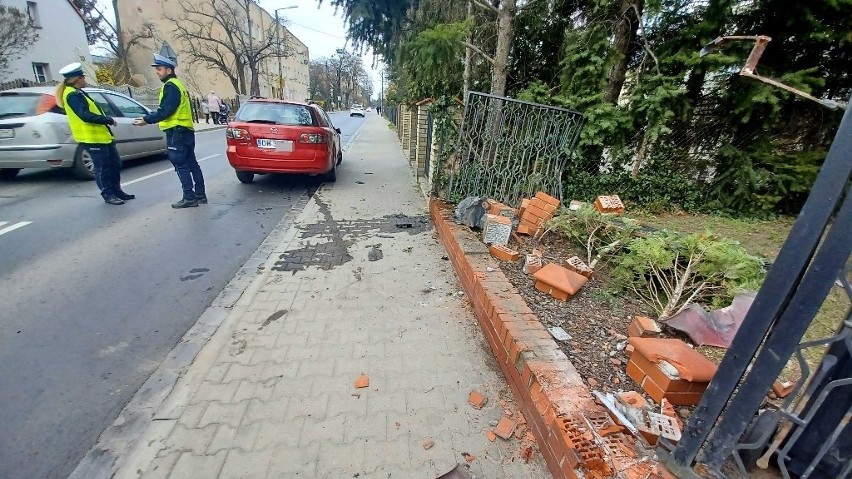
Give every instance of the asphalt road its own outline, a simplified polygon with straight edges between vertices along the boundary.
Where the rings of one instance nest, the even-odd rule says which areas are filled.
[[[179,211],[168,206],[180,198],[180,185],[167,159],[157,158],[127,163],[121,175],[126,191],[138,197],[122,206],[104,205],[93,182],[79,182],[63,171],[43,170],[24,171],[14,181],[0,182],[0,422],[0,479],[65,478],[170,351],[300,197],[310,193],[317,182],[301,176],[260,176],[250,185],[239,184],[224,155],[224,131],[198,132],[196,152],[204,172],[210,204]],[[341,113],[330,115],[343,132],[342,144],[349,142],[364,120]]]

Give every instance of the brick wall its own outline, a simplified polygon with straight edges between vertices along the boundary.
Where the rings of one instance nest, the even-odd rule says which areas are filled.
[[[632,437],[622,432],[601,436],[597,432],[614,424],[606,410],[595,402],[581,377],[515,288],[504,275],[484,244],[467,228],[452,222],[452,210],[439,200],[431,200],[430,213],[439,237],[445,248],[463,287],[472,304],[476,318],[518,404],[537,441],[541,452],[554,478],[561,479],[621,477],[648,477],[653,464],[643,456],[650,456]]]

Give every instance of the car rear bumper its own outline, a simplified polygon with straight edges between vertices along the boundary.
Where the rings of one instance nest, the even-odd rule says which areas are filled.
[[[227,152],[227,157],[230,164],[235,170],[259,173],[284,173],[307,174],[323,174],[329,172],[332,168],[332,163],[324,154],[322,158],[294,158],[282,159],[260,158],[246,156],[238,154],[235,147],[229,146]]]
[[[16,146],[4,146],[0,145],[0,168],[66,168],[72,166],[77,144],[48,144],[46,145]]]

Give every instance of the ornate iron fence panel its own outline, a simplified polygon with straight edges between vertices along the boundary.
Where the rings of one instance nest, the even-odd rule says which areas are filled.
[[[521,198],[533,196],[539,189],[561,198],[563,178],[584,123],[583,114],[565,109],[469,91],[462,126],[449,162],[443,166],[447,181],[441,197],[455,203],[468,196],[486,195],[510,204],[517,204]]]
[[[852,247],[852,195],[849,190],[852,170],[852,114],[851,110],[846,113],[809,197],[712,381],[689,421],[677,446],[664,443],[661,451],[666,463],[678,477],[747,477],[753,468],[775,466],[784,478],[852,478],[852,324],[852,293],[849,258]],[[833,308],[837,326],[825,337],[801,341],[832,289],[839,287],[844,291]],[[791,394],[778,407],[765,403],[766,394],[792,357],[801,373]],[[813,347],[826,352],[817,366],[811,368],[803,352]]]

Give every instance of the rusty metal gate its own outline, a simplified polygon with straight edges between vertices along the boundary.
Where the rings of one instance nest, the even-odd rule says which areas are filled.
[[[566,109],[469,91],[465,108],[464,117],[449,165],[444,165],[448,180],[442,196],[453,203],[473,195],[486,195],[510,204],[518,204],[521,198],[533,196],[539,189],[561,198],[564,175],[584,123],[583,114]]]
[[[735,338],[698,406],[690,418],[679,443],[675,446],[665,443],[660,451],[666,464],[679,477],[747,477],[754,466],[776,466],[783,477],[849,479],[852,475],[852,320],[849,255],[852,247],[852,195],[849,191],[852,168],[852,112],[847,111],[810,195]],[[842,288],[841,300],[846,310],[837,319],[835,334],[804,342],[800,341],[833,288]],[[766,408],[763,400],[790,358],[797,360],[801,374],[794,390],[779,408]],[[815,368],[810,368],[802,352],[809,348],[825,348],[824,360]]]

